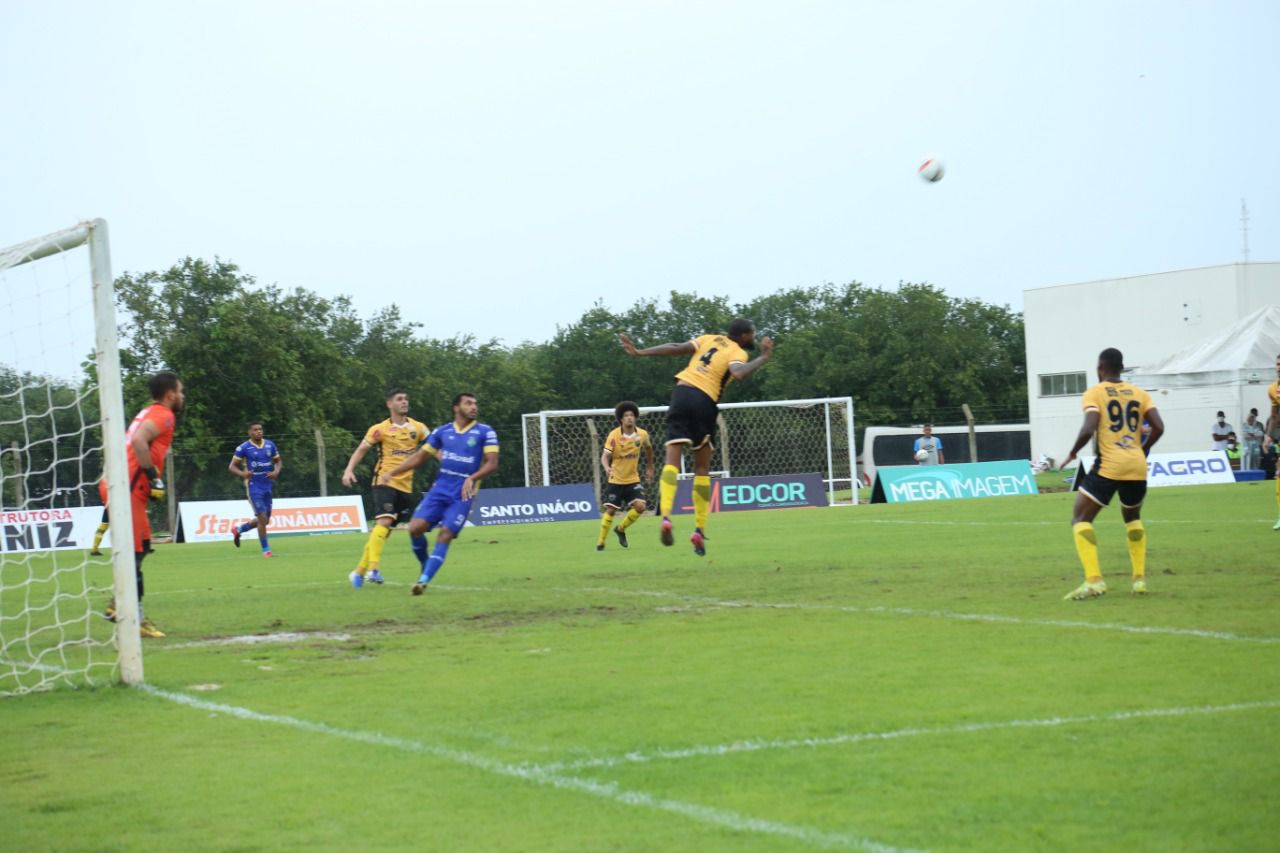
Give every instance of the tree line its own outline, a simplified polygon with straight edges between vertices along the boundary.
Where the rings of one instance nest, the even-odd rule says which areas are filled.
[[[1021,315],[1004,306],[950,297],[932,284],[903,283],[895,290],[881,290],[853,282],[782,290],[741,304],[724,297],[672,292],[665,301],[645,299],[618,313],[598,302],[546,342],[509,346],[472,337],[432,338],[391,304],[362,317],[350,296],[327,299],[307,290],[261,285],[230,261],[186,258],[166,270],[120,276],[116,282],[126,408],[129,415],[148,403],[145,378],[158,369],[173,369],[187,384],[187,410],[180,417],[173,449],[178,493],[184,500],[237,497],[238,485],[225,469],[250,420],[261,419],[286,460],[277,495],[315,494],[320,431],[330,493],[345,491],[338,480],[346,460],[368,427],[386,416],[384,393],[392,385],[409,390],[412,416],[433,426],[449,419],[452,396],[463,389],[479,396],[482,418],[499,432],[504,458],[492,485],[523,485],[521,414],[547,409],[604,408],[629,398],[643,406],[667,403],[680,359],[628,359],[618,345],[617,332],[626,331],[643,347],[725,329],[734,316],[748,316],[778,343],[773,361],[749,382],[732,384],[725,399],[738,401],[837,396],[853,397],[859,444],[865,426],[960,422],[964,402],[986,423],[1025,421],[1027,412],[1024,331]],[[86,356],[84,384],[40,390],[25,376],[0,364],[0,447],[36,444],[23,463],[28,473],[49,465],[39,450],[86,439],[77,422],[96,419],[92,363]],[[91,482],[96,471],[62,472],[55,465],[43,492],[55,491],[53,480]]]

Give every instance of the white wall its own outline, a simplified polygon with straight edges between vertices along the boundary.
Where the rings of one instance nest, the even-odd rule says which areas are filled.
[[[1085,371],[1087,386],[1096,383],[1096,357],[1103,348],[1115,347],[1123,351],[1128,369],[1151,364],[1225,328],[1251,312],[1280,301],[1280,263],[1248,263],[1203,268],[1026,290],[1024,296],[1029,404],[1033,456],[1045,453],[1060,460],[1072,444],[1081,424],[1080,396],[1040,397],[1039,375]],[[1238,427],[1251,405],[1266,414],[1265,385],[1181,390],[1153,395],[1168,430],[1160,448],[1167,451],[1208,449],[1208,428],[1217,409],[1225,410],[1229,422]]]

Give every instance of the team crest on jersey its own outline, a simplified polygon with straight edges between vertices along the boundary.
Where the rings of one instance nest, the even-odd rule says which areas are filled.
[[[470,447],[474,447],[476,443],[476,438],[475,440],[474,436],[467,438],[466,444]]]

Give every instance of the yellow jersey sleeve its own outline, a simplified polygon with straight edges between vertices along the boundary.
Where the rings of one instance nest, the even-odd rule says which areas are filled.
[[[1280,379],[1268,386],[1268,398],[1272,407],[1280,407]]]
[[[704,335],[692,340],[695,350],[686,368],[676,375],[677,379],[699,388],[714,401],[718,401],[725,388],[732,379],[730,365],[734,363],[745,363],[748,359],[746,352],[734,341],[722,335]]]

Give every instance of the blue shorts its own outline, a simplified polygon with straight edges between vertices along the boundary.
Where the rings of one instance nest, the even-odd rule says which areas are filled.
[[[433,488],[426,493],[413,514],[414,518],[426,520],[429,530],[441,524],[451,530],[456,537],[464,526],[471,510],[473,500],[462,500],[458,494],[451,490],[438,490]]]
[[[272,511],[273,494],[271,488],[263,489],[258,489],[250,488],[248,491],[248,499],[253,508],[255,514],[263,514],[270,515]]]

